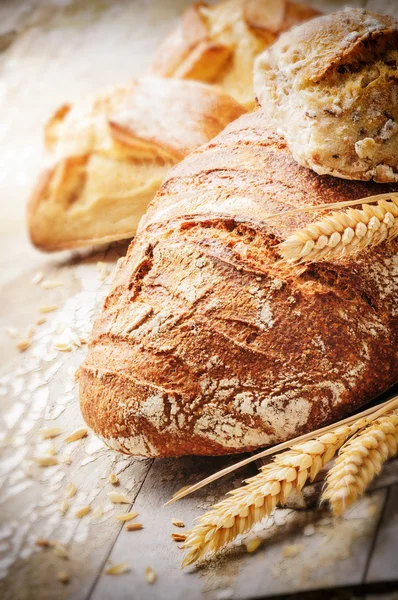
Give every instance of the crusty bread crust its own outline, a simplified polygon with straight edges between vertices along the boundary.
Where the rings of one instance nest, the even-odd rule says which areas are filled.
[[[192,51],[203,44],[207,38],[207,32],[205,23],[201,16],[200,8],[207,5],[202,2],[195,2],[185,10],[181,17],[177,26],[164,41],[159,48],[153,61],[151,67],[152,72],[163,77],[173,77],[176,71],[180,70],[182,72],[181,77],[184,78],[186,68],[182,66]]]
[[[398,20],[363,10],[357,9],[332,14],[312,20],[282,35],[277,42],[257,59],[254,71],[254,84],[257,97],[274,128],[283,134],[294,157],[299,163],[312,169],[319,174],[329,174],[347,179],[374,180],[381,183],[398,181]]]
[[[276,245],[296,229],[320,217],[318,212],[282,216],[289,208],[354,199],[382,192],[398,191],[398,186],[338,180],[328,176],[321,177],[295,163],[282,138],[268,129],[263,113],[259,112],[241,117],[207,145],[198,149],[170,172],[144,218],[125,259],[121,259],[111,291],[95,324],[88,355],[80,371],[81,410],[87,423],[111,447],[125,453],[146,456],[212,455],[247,451],[293,437],[341,417],[383,392],[398,380],[398,282],[396,277],[398,242],[385,243],[348,261],[313,264],[292,278],[272,272],[277,255]],[[266,221],[266,215],[279,212],[282,218]]]
[[[160,76],[204,81],[218,86],[248,108],[254,108],[255,101],[252,73],[255,58],[266,48],[272,44],[282,32],[319,14],[316,10],[303,4],[286,0],[224,0],[208,6],[205,2],[196,2],[185,11],[176,28],[161,45],[151,66],[151,72]]]
[[[244,108],[224,93],[201,83],[149,77],[145,77],[126,85],[112,88],[73,106],[63,105],[51,118],[45,129],[45,141],[53,163],[40,177],[29,202],[27,212],[28,226],[32,242],[42,250],[62,250],[128,238],[134,235],[138,223],[148,204],[153,198],[169,168],[198,146],[212,138],[230,122],[245,112]]]

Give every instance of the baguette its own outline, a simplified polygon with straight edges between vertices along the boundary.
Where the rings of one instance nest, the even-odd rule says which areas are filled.
[[[153,198],[168,170],[191,151],[217,134],[230,122],[245,112],[244,108],[229,96],[205,84],[152,77],[145,77],[125,85],[108,89],[73,106],[64,105],[52,116],[45,129],[45,142],[53,163],[41,174],[28,205],[28,224],[31,241],[40,249],[49,251],[80,247],[132,237],[135,233],[137,225],[148,204]]]
[[[363,251],[357,257],[307,265],[295,274],[274,274],[279,245],[294,231],[318,219],[325,211],[284,215],[290,208],[352,200],[380,193],[398,192],[398,185],[347,181],[329,176],[322,177],[299,165],[293,158],[283,138],[272,131],[262,111],[242,116],[214,139],[183,160],[168,175],[139,226],[138,233],[125,258],[120,261],[112,289],[94,326],[91,344],[80,374],[80,402],[85,421],[110,447],[127,454],[149,456],[214,455],[248,451],[305,433],[348,414],[398,381],[398,282],[396,277],[398,242],[394,240]],[[280,218],[266,220],[268,214],[280,213]]]
[[[160,76],[204,81],[216,85],[249,109],[254,108],[255,100],[252,75],[255,58],[266,48],[272,44],[282,32],[319,14],[316,10],[304,4],[282,0],[225,0],[209,6],[204,2],[196,2],[184,12],[177,27],[166,39],[159,49],[151,66],[151,72]]]

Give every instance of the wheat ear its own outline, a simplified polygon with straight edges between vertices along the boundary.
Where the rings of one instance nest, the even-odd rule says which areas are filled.
[[[308,479],[313,480],[323,466],[327,464],[349,437],[367,425],[368,420],[364,417],[349,425],[340,426],[311,440],[294,445],[287,451],[277,455],[271,463],[263,467],[259,474],[247,480],[247,485],[231,491],[226,499],[216,505],[199,519],[197,525],[187,533],[187,538],[182,547],[191,549],[183,561],[183,567],[193,563],[207,555],[213,554],[236,538],[240,534],[249,531],[255,523],[270,515],[277,505],[284,505],[290,493],[295,490],[300,491]]]
[[[349,440],[340,450],[338,458],[326,477],[326,487],[321,500],[329,500],[333,513],[337,516],[341,515],[366,489],[371,481],[381,470],[384,463],[390,458],[396,455],[398,450],[398,409],[376,420],[362,431],[354,438]]]
[[[320,220],[310,224],[300,230],[296,231],[280,244],[279,251],[284,261],[291,263],[296,262],[306,262],[335,259],[345,257],[356,253],[368,247],[377,245],[386,240],[390,240],[398,236],[398,195],[391,195],[390,200],[381,199],[375,204],[363,203],[360,209],[349,208],[345,210],[334,211],[329,215]]]
[[[337,426],[350,425],[359,419],[366,419],[366,424],[373,421],[381,416],[390,412],[398,407],[398,395],[380,404],[361,411],[360,413],[347,417],[338,423],[330,424],[311,432],[267,448],[246,458],[228,466],[194,484],[184,487],[177,491],[165,505],[167,506],[214,482],[230,473],[251,463],[272,455],[275,455],[294,446],[311,439],[318,438],[323,434],[328,433],[335,430]]]

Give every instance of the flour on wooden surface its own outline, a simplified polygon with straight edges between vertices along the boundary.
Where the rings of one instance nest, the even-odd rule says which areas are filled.
[[[58,464],[44,469],[34,465],[32,457],[46,449],[38,430],[56,423],[66,435],[83,424],[77,401],[77,386],[74,375],[85,354],[84,345],[88,337],[94,315],[109,289],[108,285],[99,281],[95,270],[90,263],[83,260],[72,271],[80,287],[58,310],[49,314],[46,322],[32,334],[32,345],[25,353],[23,362],[12,363],[0,376],[0,394],[6,402],[1,417],[4,423],[0,436],[2,455],[0,471],[0,484],[2,488],[0,503],[4,521],[0,528],[0,578],[4,577],[17,559],[25,559],[39,550],[35,543],[37,537],[56,538],[61,544],[85,542],[89,534],[91,518],[85,517],[76,524],[74,507],[95,504],[106,484],[100,477],[96,484],[87,486],[85,466],[95,461],[97,467],[106,472],[114,471],[123,458],[109,453],[101,440],[92,436],[66,445],[61,435],[51,441]],[[63,492],[73,472],[78,484],[78,491],[64,515],[59,508]],[[73,351],[62,355],[54,349],[54,341],[64,335],[65,341],[73,345]],[[8,507],[16,508],[21,503],[18,521],[7,521]],[[105,500],[101,522],[110,520],[112,508]],[[98,258],[117,259],[120,255],[111,250],[100,254]]]

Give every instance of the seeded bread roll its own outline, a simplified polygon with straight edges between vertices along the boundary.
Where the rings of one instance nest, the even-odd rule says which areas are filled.
[[[184,12],[177,27],[166,39],[159,49],[151,67],[152,72],[160,76],[205,81],[218,86],[248,108],[253,108],[255,101],[253,86],[253,67],[255,59],[262,51],[275,41],[280,33],[319,14],[319,12],[304,4],[287,0],[225,0],[208,6],[205,2],[196,2]]]
[[[398,21],[392,17],[384,16],[358,9],[333,14],[315,19],[282,35],[277,42],[257,59],[254,72],[254,84],[257,97],[272,126],[284,136],[294,157],[301,165],[309,167],[319,174],[329,174],[347,179],[368,180],[373,179],[378,182],[397,182],[398,176]]]
[[[191,154],[170,172],[143,220],[126,257],[120,261],[112,289],[94,326],[91,344],[80,374],[81,409],[86,422],[110,447],[128,454],[148,456],[213,455],[247,451],[294,437],[342,417],[390,387],[398,380],[398,318],[397,241],[385,242],[350,259],[309,265],[293,276],[272,272],[279,253],[276,246],[296,230],[318,219],[325,212],[284,215],[287,210],[303,206],[353,200],[383,192],[398,191],[398,185],[343,181],[329,176],[321,177],[295,162],[282,138],[268,129],[268,119],[260,111],[240,118],[212,141]],[[266,220],[267,214],[281,213],[278,219]]]
[[[245,112],[244,108],[229,96],[207,85],[191,81],[182,81],[152,77],[145,77],[121,86],[111,88],[77,103],[61,107],[49,121],[45,130],[45,142],[51,158],[51,166],[43,172],[30,200],[28,208],[28,225],[32,242],[42,250],[62,250],[133,237],[139,220],[158,189],[168,170],[191,151],[217,134],[230,122]]]

